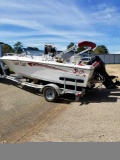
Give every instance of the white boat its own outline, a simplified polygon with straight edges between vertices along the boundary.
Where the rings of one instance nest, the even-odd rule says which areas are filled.
[[[45,49],[44,54],[39,56],[37,55],[31,55],[29,51],[26,51],[26,53],[20,55],[8,56],[4,56],[0,58],[1,62],[2,61],[12,70],[18,75],[26,78],[31,79],[40,83],[53,83],[59,85],[64,85],[65,82],[69,89],[70,86],[75,86],[75,82],[77,85],[77,87],[81,87],[81,88],[85,87],[90,87],[93,85],[93,81],[90,79],[93,79],[93,74],[96,68],[100,63],[100,60],[96,61],[95,59],[90,65],[82,64],[80,58],[79,54],[75,54],[70,58],[69,62],[65,60],[64,61],[60,61],[60,56],[73,49],[75,53],[76,46],[77,47],[85,46],[89,47],[84,51],[89,51],[90,49],[94,49],[96,46],[96,44],[91,42],[86,41],[82,42],[81,42],[67,50],[63,52],[62,52],[57,56],[54,55],[55,51],[55,47],[51,44],[45,44]],[[79,53],[80,54],[83,52]]]
[[[52,57],[49,55],[48,54],[51,53],[51,48],[54,49],[53,45],[49,44],[46,44],[45,46],[47,50],[44,52],[47,52],[47,54],[42,54],[44,55],[42,56],[30,55],[30,52],[27,51],[26,54],[11,56],[4,56],[1,58],[0,59],[12,70],[18,75],[21,76],[31,79],[35,80],[39,80],[56,83],[59,84],[64,84],[64,77],[66,80],[66,84],[69,85],[74,85],[75,83],[75,79],[77,82],[77,86],[82,87],[86,87],[90,85],[89,81],[91,78],[93,74],[95,67],[92,65],[85,65],[79,64],[80,58],[81,57],[77,55],[73,55],[68,63],[65,61],[61,63],[60,62],[56,57]],[[59,55],[60,58],[60,55],[67,53],[65,52],[64,52]],[[75,46],[71,48],[74,49],[75,49],[76,46]]]

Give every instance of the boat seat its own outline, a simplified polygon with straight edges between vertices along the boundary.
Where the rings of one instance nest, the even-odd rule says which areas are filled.
[[[72,56],[70,59],[70,63],[77,64],[79,64],[77,63],[81,61],[81,60],[80,56]]]

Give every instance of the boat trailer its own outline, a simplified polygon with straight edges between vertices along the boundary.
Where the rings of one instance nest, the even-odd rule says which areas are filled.
[[[56,102],[59,98],[61,95],[68,94],[74,94],[75,96],[75,101],[79,101],[79,99],[85,95],[87,91],[87,88],[81,88],[81,91],[78,91],[77,88],[77,78],[75,81],[74,89],[67,89],[66,86],[66,77],[62,77],[64,81],[63,88],[60,88],[58,85],[53,83],[49,83],[45,85],[39,84],[35,84],[33,80],[33,82],[29,82],[28,83],[29,79],[25,79],[19,76],[9,76],[5,75],[1,77],[1,78],[10,80],[17,83],[19,85],[21,85],[21,87],[27,86],[33,88],[38,89],[40,93],[41,94],[42,94],[46,101],[51,102]]]
[[[81,97],[83,97],[90,89],[90,91],[94,89],[95,88],[95,84],[98,83],[100,84],[97,88],[103,85],[103,84],[109,89],[107,86],[108,84],[108,80],[105,84],[105,81],[103,77],[97,75],[97,79],[95,78],[91,84],[93,84],[87,87],[81,87],[78,89],[77,83],[78,79],[72,79],[72,82],[74,82],[74,86],[72,88],[68,88],[66,84],[66,82],[68,78],[66,77],[59,77],[63,79],[63,84],[61,88],[59,85],[60,84],[51,83],[53,82],[42,83],[42,81],[38,80],[40,81],[38,84],[36,79],[34,80],[33,80],[26,78],[14,75],[15,76],[10,76],[10,72],[8,67],[1,62],[0,63],[0,70],[1,78],[10,80],[15,82],[23,87],[24,86],[26,86],[34,88],[39,90],[40,94],[42,94],[46,101],[51,102],[56,102],[58,100],[61,95],[67,94],[71,94],[75,95],[75,101],[79,101]],[[116,76],[109,76],[109,79],[114,80],[112,79],[116,79],[116,82],[112,83],[113,84],[119,86],[120,86],[120,81],[118,81]],[[95,83],[94,80],[96,81]],[[98,78],[99,76],[99,80]],[[95,76],[96,78],[96,75]]]

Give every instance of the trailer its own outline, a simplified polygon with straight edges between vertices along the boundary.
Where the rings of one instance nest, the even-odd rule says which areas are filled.
[[[79,80],[74,78],[72,79],[71,77],[70,80],[75,84],[71,86],[68,86],[66,83],[66,82],[68,79],[68,77],[60,77],[58,78],[62,79],[63,83],[62,85],[56,83],[48,82],[42,80],[32,79],[27,78],[18,76],[14,74],[13,76],[10,76],[10,72],[8,67],[1,62],[0,63],[1,73],[1,78],[10,80],[17,83],[18,84],[22,86],[26,86],[34,88],[40,90],[38,91],[42,94],[46,101],[51,102],[57,102],[61,95],[69,94],[73,94],[75,97],[75,101],[79,101],[81,97],[82,97],[89,91],[93,90],[95,88],[95,84],[97,83],[101,83],[100,84],[98,87],[102,86],[104,83],[104,85],[108,85],[108,83],[105,83],[105,78],[99,75],[99,79],[92,79],[90,80],[90,85],[89,83],[87,87],[78,87],[77,83],[78,83]],[[120,81],[117,80],[118,77],[114,76],[109,76],[110,79],[116,79],[116,82],[112,83],[118,86],[120,85]],[[92,83],[91,81],[92,80]]]
[[[62,95],[67,94],[71,94],[75,95],[75,101],[79,101],[79,99],[85,95],[87,91],[87,88],[81,88],[81,90],[77,90],[77,81],[78,80],[74,79],[75,82],[74,89],[73,88],[71,89],[67,89],[66,84],[66,77],[62,77],[64,81],[63,87],[61,88],[60,89],[59,85],[52,83],[48,83],[44,85],[43,86],[42,82],[39,84],[33,82],[35,81],[30,82],[30,79],[25,79],[24,77],[16,76],[9,76],[5,75],[1,77],[1,78],[10,80],[14,82],[15,82],[23,87],[24,86],[32,87],[33,88],[38,89],[41,94],[42,94],[46,101],[50,102],[54,102],[58,101],[59,97]]]

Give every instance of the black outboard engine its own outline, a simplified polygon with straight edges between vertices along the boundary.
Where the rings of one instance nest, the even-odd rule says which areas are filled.
[[[92,58],[87,64],[88,65],[92,65],[96,68],[95,69],[93,76],[94,79],[99,79],[103,81],[104,86],[108,89],[112,89],[117,88],[116,84],[113,82],[111,78],[106,71],[105,67],[105,63],[101,60],[99,56],[96,56]]]

